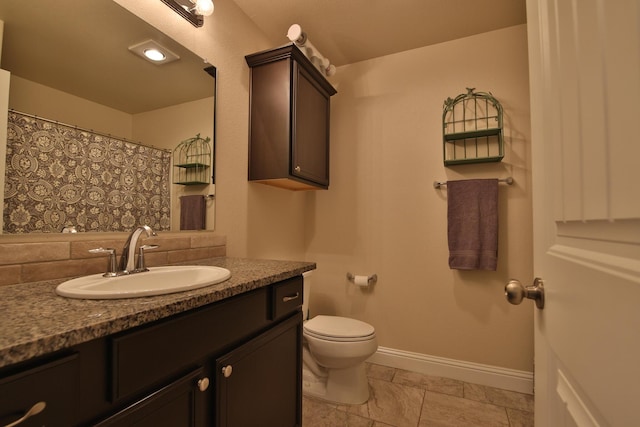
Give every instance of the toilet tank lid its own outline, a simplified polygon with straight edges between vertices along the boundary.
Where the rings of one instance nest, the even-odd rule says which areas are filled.
[[[331,337],[353,338],[360,337],[366,337],[374,334],[375,330],[373,326],[365,322],[354,319],[344,317],[334,316],[318,315],[304,323],[304,329],[314,334],[322,336]]]

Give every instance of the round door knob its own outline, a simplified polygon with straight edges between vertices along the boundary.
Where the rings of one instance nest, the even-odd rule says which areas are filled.
[[[525,287],[517,280],[511,279],[505,287],[505,296],[508,302],[515,305],[520,304],[524,298],[535,299],[536,307],[540,309],[544,308],[544,293],[543,280],[539,278],[535,278],[533,285]]]
[[[198,389],[203,392],[207,390],[209,386],[210,380],[206,377],[199,379],[197,383]]]
[[[222,368],[222,373],[225,378],[227,378],[231,376],[233,370],[232,365],[227,365]]]

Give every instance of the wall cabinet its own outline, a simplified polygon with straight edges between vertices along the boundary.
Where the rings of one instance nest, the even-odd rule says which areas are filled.
[[[139,426],[188,426],[192,427],[227,426],[293,427],[301,425],[301,420],[302,276],[290,279],[147,325],[95,340],[0,371],[0,426],[18,420],[35,402],[46,401],[46,409],[25,421],[21,426],[98,426],[102,427]]]
[[[337,92],[333,87],[294,43],[275,49],[245,56],[251,72],[250,94],[249,180],[293,190],[326,189],[329,185],[330,97]]]

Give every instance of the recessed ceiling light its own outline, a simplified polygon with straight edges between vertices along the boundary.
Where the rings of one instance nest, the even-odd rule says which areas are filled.
[[[128,47],[130,51],[155,64],[165,64],[179,59],[179,56],[153,40],[148,40]]]
[[[166,59],[166,55],[162,52],[154,48],[144,49],[143,53],[145,57],[155,62],[162,61]]]

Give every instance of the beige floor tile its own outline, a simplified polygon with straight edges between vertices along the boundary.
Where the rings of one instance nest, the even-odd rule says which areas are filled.
[[[509,408],[516,409],[527,412],[534,412],[534,398],[532,395],[521,393],[475,384],[464,383],[464,398],[474,400],[481,402],[489,403]]]
[[[420,420],[419,427],[509,427],[509,421],[505,409],[497,406],[449,395],[431,392],[426,392],[424,403],[422,409]]]
[[[534,427],[533,403],[535,399],[530,395],[438,377],[431,376],[373,364],[367,364],[367,374],[369,378],[370,400],[363,405],[339,405],[311,397],[305,396],[303,400],[303,427]]]
[[[376,379],[369,379],[371,394],[367,406],[370,419],[391,425],[395,427],[417,427],[420,415],[420,410],[424,396],[424,390],[419,388],[406,386]]]
[[[315,399],[305,397],[303,400],[303,427],[373,427],[373,421],[356,415],[339,410],[335,405]]]
[[[434,376],[398,369],[393,379],[393,382],[405,385],[424,388],[429,391],[447,394],[456,396],[463,397],[463,382],[457,380],[441,377]]]
[[[509,408],[506,409],[510,423],[510,427],[534,427],[534,414],[531,412],[527,412]]]
[[[394,368],[376,364],[366,363],[366,370],[368,378],[374,378],[388,381],[392,381],[393,378],[396,371],[396,369]]]

